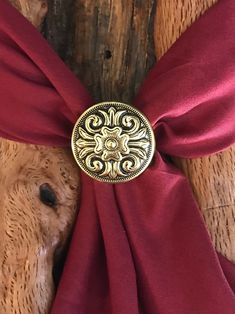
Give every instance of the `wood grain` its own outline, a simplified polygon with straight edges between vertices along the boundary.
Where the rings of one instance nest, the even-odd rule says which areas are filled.
[[[201,210],[213,243],[216,249],[230,260],[235,262],[235,145],[227,150],[218,154],[211,156],[190,160],[175,159],[175,163],[180,167],[190,180],[195,195]],[[160,58],[170,47],[176,40],[193,22],[211,6],[217,2],[217,0],[184,0],[169,1],[159,0],[158,5],[155,23],[155,45],[157,54]]]
[[[65,246],[68,239],[76,213],[79,188],[79,173],[69,150],[40,146],[22,144],[1,139],[0,144],[0,181],[1,185],[0,196],[0,276],[0,314],[16,313],[27,314],[48,313],[50,305],[54,295],[53,269]],[[55,192],[57,199],[57,205],[53,208],[42,203],[40,199],[40,186],[45,183],[49,184]]]
[[[36,28],[41,29],[44,20],[47,13],[48,7],[47,0],[9,0],[10,3],[24,16],[33,24]]]
[[[155,26],[154,37],[156,52],[158,59],[160,59],[172,45],[189,26],[200,16],[209,8],[219,0],[178,0],[170,1],[158,0],[157,5],[157,9],[155,17]]]
[[[117,100],[127,102],[131,102],[136,91],[149,69],[155,60],[155,55],[153,41],[153,20],[155,12],[155,0],[147,0],[143,1],[135,0],[126,1],[102,0],[82,0],[70,1],[71,5],[66,5],[64,1],[61,0],[57,1],[52,1],[46,23],[48,31],[46,35],[48,39],[63,58],[84,83],[93,96],[96,102],[107,100]],[[65,47],[64,43],[69,43],[69,47]],[[73,34],[73,25],[76,27]],[[62,26],[57,25],[62,21]],[[67,17],[63,16],[66,11]],[[72,8],[74,14],[70,13]]]

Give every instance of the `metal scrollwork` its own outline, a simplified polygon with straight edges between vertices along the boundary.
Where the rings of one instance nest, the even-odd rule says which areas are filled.
[[[89,108],[78,120],[74,128],[72,138],[72,148],[74,156],[79,166],[89,175],[95,179],[105,182],[115,183],[128,181],[136,177],[144,171],[148,166],[153,156],[155,148],[155,144],[154,135],[151,126],[148,121],[138,110],[131,106],[126,104],[114,102],[108,102],[95,105]]]

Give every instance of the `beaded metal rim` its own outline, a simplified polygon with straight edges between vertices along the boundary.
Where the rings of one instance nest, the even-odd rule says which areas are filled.
[[[79,118],[76,123],[73,130],[71,142],[74,157],[77,163],[84,172],[94,179],[99,181],[113,184],[130,181],[140,175],[149,165],[153,157],[155,149],[155,137],[151,125],[145,116],[137,109],[127,104],[113,101],[111,102],[104,102],[96,104],[87,109]]]

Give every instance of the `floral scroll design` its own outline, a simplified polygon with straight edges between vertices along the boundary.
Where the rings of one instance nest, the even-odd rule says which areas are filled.
[[[117,107],[113,105],[102,108],[98,108],[84,118],[82,123],[78,126],[76,140],[75,144],[78,158],[82,163],[82,168],[86,170],[91,174],[104,181],[121,180],[131,176],[137,176],[134,174],[143,168],[150,154],[151,148],[151,141],[149,129],[145,122],[133,111]]]

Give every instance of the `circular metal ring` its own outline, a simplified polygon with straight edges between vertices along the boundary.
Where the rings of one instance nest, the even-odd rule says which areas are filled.
[[[127,104],[116,102],[102,102],[91,107],[82,114],[77,121],[74,127],[72,135],[72,149],[75,159],[82,170],[94,179],[104,182],[113,183],[117,183],[129,181],[140,175],[149,165],[153,157],[155,149],[155,137],[151,125],[145,116],[135,108]]]

